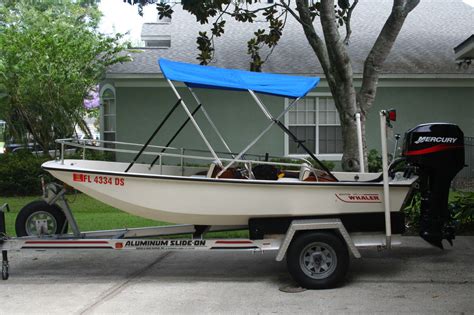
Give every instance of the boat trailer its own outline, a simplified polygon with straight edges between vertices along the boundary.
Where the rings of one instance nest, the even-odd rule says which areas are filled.
[[[7,237],[4,213],[10,210],[7,204],[0,208],[0,248],[2,252],[2,280],[8,280],[9,273],[8,251],[39,250],[64,250],[79,251],[93,249],[127,251],[132,250],[145,251],[181,251],[185,250],[198,251],[240,251],[256,253],[270,251],[276,251],[276,261],[282,261],[286,255],[289,270],[293,277],[305,288],[326,288],[335,286],[343,280],[348,268],[349,254],[356,258],[361,258],[359,247],[376,247],[380,249],[387,248],[386,234],[365,234],[359,233],[349,234],[339,218],[310,219],[293,219],[285,234],[271,235],[262,239],[204,239],[206,233],[211,232],[248,229],[248,226],[210,226],[176,225],[84,232],[80,231],[66,197],[67,189],[58,184],[52,183],[45,187],[44,202],[49,205],[56,206],[63,210],[72,233],[48,235],[48,218],[34,220],[35,228],[39,236]],[[400,238],[391,238],[391,245],[401,245]],[[178,235],[192,235],[185,238],[165,238]],[[305,273],[312,269],[313,274],[307,277]],[[300,262],[301,254],[308,259]],[[330,263],[335,259],[339,260],[337,265]],[[312,280],[317,279],[318,281],[305,281],[305,278]],[[339,270],[330,270],[334,266]]]
[[[282,218],[290,223],[276,233],[262,233],[252,219],[245,226],[227,226],[177,225],[84,232],[80,231],[66,197],[66,188],[61,185],[53,183],[43,186],[43,201],[33,202],[41,208],[25,210],[26,205],[20,213],[27,224],[22,226],[31,233],[16,233],[29,236],[9,237],[6,230],[5,213],[9,208],[7,204],[0,207],[0,249],[2,253],[2,279],[7,280],[9,276],[8,250],[78,250],[99,249],[125,251],[129,250],[174,251],[191,250],[263,252],[268,251],[277,251],[276,260],[281,261],[286,257],[288,271],[300,286],[310,289],[332,288],[342,283],[349,267],[349,255],[360,259],[359,247],[376,247],[380,249],[390,249],[392,245],[401,245],[400,229],[392,230],[401,222],[393,222],[390,208],[388,182],[389,172],[385,129],[389,121],[390,111],[380,111],[382,135],[384,202],[384,233],[350,233],[340,217]],[[464,165],[463,133],[457,126],[450,124],[422,124],[408,131],[404,145],[404,157],[417,168],[420,175],[419,188],[422,196],[421,211],[421,227],[420,236],[431,244],[442,248],[443,238],[451,243],[455,236],[447,206],[449,186],[453,178]],[[204,239],[205,233],[230,230],[249,230],[250,237],[246,239]],[[257,218],[264,225],[271,226],[273,218]],[[451,143],[437,145],[442,141]],[[449,166],[439,167],[444,162]],[[184,234],[185,238],[175,238]],[[69,226],[71,233],[66,233]]]

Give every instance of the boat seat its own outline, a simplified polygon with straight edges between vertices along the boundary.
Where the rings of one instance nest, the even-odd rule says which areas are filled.
[[[238,179],[246,179],[246,178],[242,176],[241,172],[238,169],[234,168],[229,168],[218,178]],[[219,173],[222,169],[218,164],[217,162],[213,162],[210,166],[206,176],[208,178],[216,178]]]
[[[334,182],[337,181],[324,171],[322,170],[311,168],[308,164],[304,163],[301,166],[299,174],[299,180],[302,181],[307,181],[328,182]]]
[[[304,163],[300,166],[299,179],[301,181],[317,181],[317,179],[312,169],[308,164]]]

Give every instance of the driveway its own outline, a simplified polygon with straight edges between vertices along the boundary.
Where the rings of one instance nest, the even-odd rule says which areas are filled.
[[[0,314],[20,313],[79,314],[127,313],[327,313],[371,313],[380,312],[399,313],[403,312],[426,313],[474,313],[474,237],[459,237],[455,242],[455,246],[444,251],[431,247],[416,237],[403,237],[404,245],[390,251],[362,250],[362,259],[352,261],[347,283],[342,288],[320,291],[300,291],[293,293],[285,293],[295,285],[286,272],[285,263],[274,262],[274,253],[174,252],[170,253],[89,251],[80,253],[62,252],[27,252],[10,254],[10,280],[0,282]]]

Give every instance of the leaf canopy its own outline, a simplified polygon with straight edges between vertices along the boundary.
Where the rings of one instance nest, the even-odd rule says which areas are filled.
[[[42,2],[35,5],[22,1],[13,1],[6,5],[0,5],[0,16],[3,21],[0,25],[0,85],[7,95],[0,102],[0,114],[8,123],[11,134],[17,137],[24,137],[28,132],[45,150],[53,144],[55,138],[68,137],[73,134],[75,125],[81,124],[84,111],[83,101],[90,89],[100,81],[107,66],[119,62],[127,61],[129,57],[122,53],[127,45],[119,42],[123,35],[118,34],[111,38],[97,33],[97,27],[101,14],[94,5],[82,3],[49,1]]]

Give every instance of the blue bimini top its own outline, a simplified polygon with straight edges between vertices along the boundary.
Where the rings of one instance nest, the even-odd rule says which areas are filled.
[[[159,64],[163,74],[168,80],[184,82],[189,87],[233,90],[244,91],[251,90],[260,93],[284,97],[295,98],[303,97],[310,91],[318,85],[320,77],[312,77],[294,76],[278,74],[273,74],[232,69],[226,69],[209,66],[204,66],[173,61],[165,59],[159,59]]]

